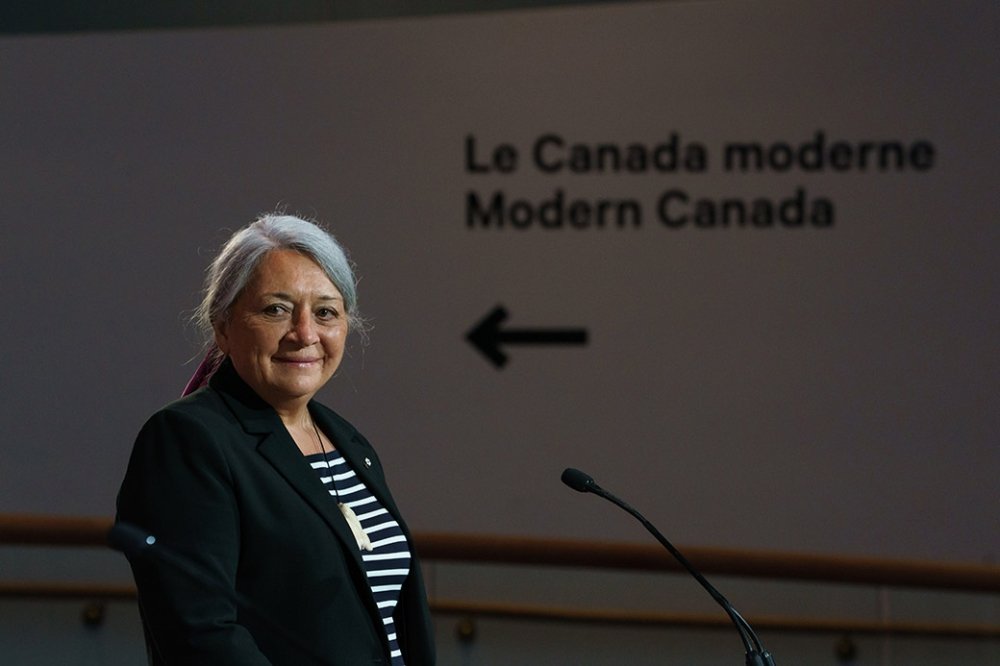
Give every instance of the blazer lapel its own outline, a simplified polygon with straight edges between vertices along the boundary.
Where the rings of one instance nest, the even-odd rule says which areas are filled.
[[[311,507],[320,515],[340,541],[362,577],[366,575],[357,542],[350,528],[333,499],[319,481],[315,473],[306,462],[275,411],[243,382],[227,359],[211,379],[211,384],[220,394],[248,434],[256,436],[258,453],[273,466],[276,470],[301,497]]]
[[[364,568],[357,542],[335,500],[320,483],[315,473],[304,460],[301,453],[287,432],[283,431],[269,433],[258,445],[258,451],[299,494],[307,504],[317,511],[342,543],[345,552],[349,553],[359,570],[363,573]]]
[[[359,478],[378,500],[401,525],[403,525],[398,509],[389,493],[380,467],[370,447],[360,442],[360,436],[354,428],[317,403],[313,403],[311,411],[313,417],[327,435],[331,437],[337,449]]]
[[[343,551],[354,569],[360,597],[364,600],[373,623],[377,626],[382,627],[381,615],[370,588],[360,549],[349,525],[334,501],[305,460],[273,408],[262,399],[241,379],[227,358],[210,380],[211,387],[218,391],[248,434],[256,436],[256,450],[323,519],[341,543]],[[366,484],[390,512],[399,520],[398,513],[381,480],[374,479],[364,462],[364,454],[358,454],[359,444],[355,442],[356,431],[346,422],[327,415],[333,413],[315,403],[310,403],[310,412]]]

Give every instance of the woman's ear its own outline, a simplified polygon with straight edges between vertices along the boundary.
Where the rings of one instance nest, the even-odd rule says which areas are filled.
[[[224,355],[228,355],[228,340],[226,323],[225,321],[221,321],[214,324],[214,335],[215,343],[218,348]]]

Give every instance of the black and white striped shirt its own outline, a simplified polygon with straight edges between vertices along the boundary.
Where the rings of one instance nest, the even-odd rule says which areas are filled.
[[[362,557],[366,570],[369,584],[381,614],[392,657],[392,666],[405,666],[399,647],[393,617],[393,612],[398,602],[402,585],[410,570],[411,555],[404,535],[398,523],[372,494],[339,453],[334,450],[332,453],[307,455],[306,459],[316,472],[332,497],[353,510],[372,544],[373,551],[362,551]]]

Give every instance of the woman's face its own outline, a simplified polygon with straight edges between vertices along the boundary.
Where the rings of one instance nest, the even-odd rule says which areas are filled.
[[[216,340],[220,349],[230,357],[239,375],[266,401],[279,411],[292,411],[304,405],[333,375],[342,359],[348,326],[343,297],[321,268],[307,256],[291,250],[273,250],[264,257],[247,286],[234,303],[226,320],[216,326]]]

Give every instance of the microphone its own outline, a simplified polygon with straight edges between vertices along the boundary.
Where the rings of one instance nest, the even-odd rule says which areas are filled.
[[[208,576],[193,561],[179,553],[159,544],[155,536],[135,525],[127,522],[116,522],[110,529],[107,535],[107,543],[113,549],[122,553],[131,561],[154,561],[164,564],[168,568],[181,573],[202,586],[222,594],[250,617],[255,618],[260,624],[276,634],[296,649],[299,653],[308,658],[310,663],[325,664],[329,662],[315,653],[313,648],[238,591],[227,587],[215,579]]]
[[[562,474],[561,479],[567,486],[579,492],[588,492],[597,486],[592,477],[577,469],[571,468],[566,468]]]
[[[574,490],[585,493],[590,492],[611,502],[624,510],[637,519],[699,583],[725,611],[736,628],[746,651],[746,666],[776,666],[773,658],[763,645],[750,625],[736,610],[732,605],[647,519],[635,509],[613,494],[599,486],[590,475],[573,468],[566,468],[561,475],[562,482]]]
[[[129,523],[121,522],[114,524],[107,534],[108,545],[113,549],[123,553],[128,559],[142,557],[145,550],[156,543],[156,538],[152,535]]]

